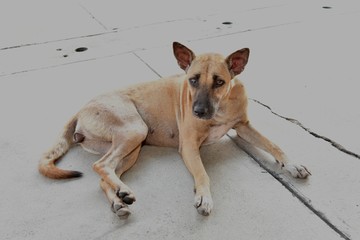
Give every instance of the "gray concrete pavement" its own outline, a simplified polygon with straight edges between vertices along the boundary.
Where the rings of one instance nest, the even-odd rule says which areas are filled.
[[[35,0],[31,2],[4,0],[0,9],[0,107],[1,111],[0,138],[1,164],[0,239],[271,239],[360,239],[360,177],[358,173],[360,149],[358,141],[360,114],[357,104],[359,100],[357,59],[360,52],[358,23],[360,19],[360,4],[355,1],[340,2],[336,1],[219,1],[214,3],[186,1],[177,4],[163,0],[157,0],[146,3],[135,1],[128,3],[113,0],[103,1],[55,1]],[[84,178],[68,181],[53,181],[40,176],[37,171],[37,163],[42,153],[51,146],[68,118],[93,97],[101,93],[139,82],[147,81],[181,72],[172,54],[172,41],[180,41],[197,52],[219,52],[226,55],[245,46],[251,49],[250,60],[246,70],[241,76],[250,96],[249,112],[253,125],[269,138],[280,145],[293,161],[307,166],[314,173],[309,180],[294,180],[275,166],[270,156],[246,144],[231,132],[218,143],[201,149],[205,166],[211,179],[215,208],[209,217],[199,216],[193,206],[193,182],[176,149],[144,146],[137,164],[125,175],[124,180],[135,192],[138,201],[131,207],[132,214],[128,220],[120,220],[111,212],[110,207],[98,184],[100,178],[91,170],[91,164],[99,158],[76,147],[62,159],[59,166],[84,172]],[[75,52],[77,47],[88,47],[86,52]]]

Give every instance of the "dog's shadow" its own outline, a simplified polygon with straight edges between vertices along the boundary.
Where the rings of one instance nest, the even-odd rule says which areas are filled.
[[[176,148],[172,148],[152,146],[146,145],[142,147],[139,158],[135,164],[122,176],[122,180],[127,184],[132,185],[139,185],[142,187],[147,185],[152,186],[165,183],[177,178],[177,185],[183,181],[187,184],[193,185],[193,180],[182,159]],[[230,172],[239,171],[244,167],[244,160],[249,159],[248,154],[243,151],[231,138],[225,136],[214,144],[202,146],[200,150],[201,157],[205,168],[212,182],[221,183],[225,176],[229,176]],[[92,168],[92,164],[101,158],[101,155],[95,155],[87,152],[80,147],[74,147],[58,164],[59,168],[78,170],[84,173],[84,177],[93,179],[94,181],[99,178]],[[245,144],[243,147],[246,148]]]
[[[136,217],[143,218],[159,214],[166,216],[175,209],[182,209],[176,213],[182,215],[185,220],[190,216],[197,216],[197,212],[191,207],[194,200],[194,184],[193,177],[189,172],[176,148],[172,148],[149,146],[143,146],[138,161],[120,178],[134,191],[137,201],[130,207]],[[230,198],[241,199],[245,196],[252,195],[254,184],[262,192],[263,183],[269,180],[271,176],[245,153],[234,140],[227,136],[225,136],[216,143],[201,147],[200,151],[203,163],[210,179],[213,199],[216,204],[216,209],[222,209],[236,208],[237,201],[223,199]],[[79,147],[75,147],[69,151],[65,158],[60,162],[59,167],[66,169],[72,169],[82,171],[84,174],[83,180],[79,182],[73,182],[74,187],[80,187],[86,184],[89,192],[98,189],[96,195],[96,201],[105,201],[102,191],[99,186],[99,176],[92,169],[92,164],[102,157],[88,153]],[[232,214],[230,210],[226,210],[228,214]],[[146,208],[147,214],[143,212]]]
[[[289,178],[279,167],[270,155],[256,148],[237,136],[236,133],[230,132],[216,143],[210,145],[202,146],[200,150],[202,161],[209,176],[212,182],[221,182],[224,177],[229,175],[233,171],[239,171],[243,168],[249,168],[249,163],[245,163],[246,160],[253,159],[257,161],[250,161],[252,165],[257,165],[258,171],[263,173],[270,171],[274,174],[284,174],[285,178]],[[176,178],[187,179],[186,181],[192,183],[192,177],[186,168],[184,163],[177,149],[173,148],[150,146],[143,146],[138,160],[122,177],[125,183],[140,182],[143,178],[143,184],[151,184],[151,181],[160,181],[169,174],[169,178]],[[85,177],[98,178],[98,175],[92,170],[92,164],[101,158],[101,156],[92,154],[85,151],[80,147],[75,147],[69,151],[68,155],[64,157],[65,159],[61,160],[58,165],[62,168],[82,171]],[[162,180],[168,181],[166,178]]]
[[[177,149],[172,148],[149,146],[143,146],[139,158],[133,167],[120,178],[135,192],[136,202],[129,207],[133,213],[132,217],[126,223],[133,223],[140,219],[144,222],[153,221],[153,216],[161,216],[162,221],[169,219],[175,214],[180,219],[187,219],[186,221],[204,220],[202,216],[197,213],[192,206],[194,201],[194,184],[193,177],[186,167]],[[259,197],[264,193],[273,196],[273,192],[269,192],[267,181],[273,181],[273,177],[246,153],[250,150],[270,159],[264,159],[270,169],[276,169],[274,160],[261,151],[248,144],[236,136],[226,135],[216,143],[201,147],[200,151],[203,163],[210,179],[212,196],[215,204],[212,214],[218,217],[234,216],[241,216],[243,210],[238,206],[252,206],[251,200]],[[92,204],[104,203],[98,209],[104,211],[108,208],[106,199],[99,185],[99,176],[93,171],[92,164],[102,157],[88,153],[79,147],[74,147],[58,165],[62,168],[82,171],[85,175],[81,181],[72,181],[70,187],[76,189],[85,187],[87,196],[92,196]],[[113,214],[111,221],[118,218]]]
[[[134,167],[130,170],[128,174],[132,171],[156,171],[161,169],[166,170],[172,170],[184,172],[187,177],[192,177],[186,167],[177,149],[171,148],[160,147],[144,146],[142,150],[138,161]],[[202,146],[200,150],[200,154],[205,168],[209,176],[217,174],[223,168],[227,168],[227,165],[235,164],[239,164],[246,155],[243,151],[238,148],[231,139],[226,136],[219,141],[210,145]]]

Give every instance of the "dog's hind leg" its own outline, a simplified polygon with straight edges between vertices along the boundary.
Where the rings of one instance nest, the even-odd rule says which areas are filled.
[[[113,189],[115,193],[121,200],[127,204],[131,204],[135,201],[135,197],[131,190],[121,181],[118,175],[120,175],[132,166],[136,160],[142,143],[145,139],[148,132],[148,128],[142,120],[136,120],[128,124],[130,126],[122,125],[120,129],[113,128],[114,134],[113,133],[112,145],[108,152],[99,160],[93,164],[93,168],[109,186]]]
[[[121,188],[121,192],[117,195],[113,189],[112,189],[108,183],[101,178],[100,185],[107,197],[111,204],[111,208],[114,213],[121,218],[127,218],[130,213],[131,213],[126,203],[124,202],[131,202],[135,198],[131,190],[124,184]],[[141,145],[140,145],[135,149],[126,157],[120,162],[116,169],[116,175],[120,178],[122,174],[132,167],[138,158],[141,149]],[[121,199],[118,195],[122,196]]]
[[[139,156],[141,148],[142,145],[140,144],[127,156],[121,161],[119,163],[115,171],[117,176],[120,178],[122,175],[124,173],[132,167],[135,163]]]

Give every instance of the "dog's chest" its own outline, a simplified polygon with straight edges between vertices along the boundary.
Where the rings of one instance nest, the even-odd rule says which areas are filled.
[[[209,131],[208,136],[205,140],[203,144],[206,145],[214,143],[220,139],[222,137],[234,126],[234,122],[230,122],[230,123],[214,125],[210,127]]]

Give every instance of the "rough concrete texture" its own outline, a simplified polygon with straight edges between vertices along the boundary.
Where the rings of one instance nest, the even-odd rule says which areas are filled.
[[[0,138],[0,180],[1,184],[0,211],[0,239],[277,239],[360,239],[360,176],[357,171],[360,167],[359,126],[358,62],[360,35],[357,25],[360,19],[360,4],[356,1],[287,1],[283,0],[255,1],[183,1],[175,3],[163,0],[122,2],[114,0],[56,1],[35,0],[31,2],[4,0],[0,9],[0,107],[1,111]],[[137,163],[123,178],[134,191],[138,200],[131,206],[132,215],[126,220],[121,220],[111,212],[109,204],[99,186],[99,178],[90,166],[100,157],[85,152],[80,148],[73,148],[59,163],[60,167],[82,171],[85,175],[78,180],[60,181],[50,180],[38,174],[37,165],[42,153],[52,145],[66,121],[94,96],[111,90],[181,72],[173,56],[171,46],[173,41],[181,42],[197,52],[219,52],[226,55],[245,46],[251,49],[250,60],[244,73],[240,76],[248,90],[250,119],[257,129],[280,146],[289,156],[291,161],[307,166],[313,174],[308,180],[297,180],[278,169],[269,155],[247,144],[231,131],[217,143],[201,149],[204,164],[210,177],[215,208],[209,217],[199,216],[193,205],[193,181],[176,149],[145,146]],[[88,51],[78,52],[74,50],[85,46]]]

